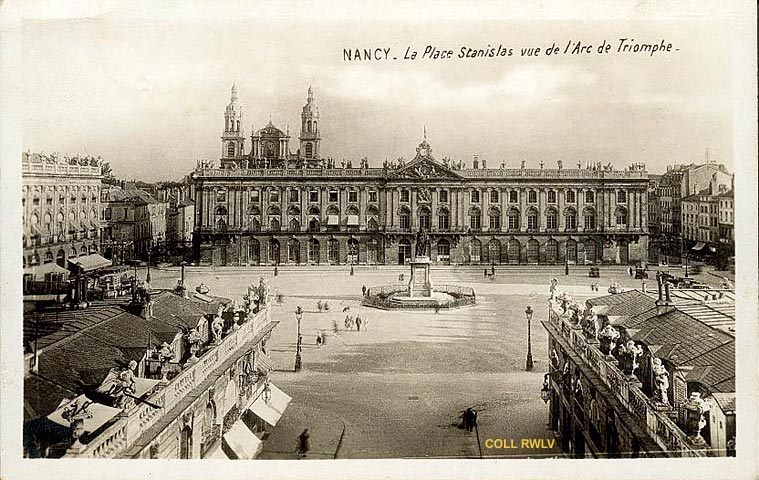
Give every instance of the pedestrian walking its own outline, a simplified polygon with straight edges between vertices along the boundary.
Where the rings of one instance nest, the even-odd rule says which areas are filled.
[[[304,429],[304,431],[299,435],[298,440],[298,450],[299,458],[303,457],[308,452],[310,448],[309,443],[309,436],[308,429]]]
[[[364,330],[368,330],[368,327],[369,321],[368,317],[367,317],[363,319],[362,324],[364,328]]]
[[[362,285],[362,296],[365,297],[366,295],[366,291],[367,289],[365,285]]]
[[[317,347],[321,347],[322,343],[322,338],[321,333],[318,333],[316,337],[316,343]]]
[[[350,329],[351,321],[351,319],[349,315],[346,315],[344,322],[345,327],[346,329]]]
[[[471,409],[470,431],[471,431],[477,427],[477,411],[473,409]]]
[[[336,320],[333,319],[332,324],[333,328],[333,332],[336,336],[338,334],[339,330],[339,328]]]
[[[355,322],[356,322],[357,331],[360,331],[361,329],[362,321],[360,317],[360,316],[357,315],[356,318]]]

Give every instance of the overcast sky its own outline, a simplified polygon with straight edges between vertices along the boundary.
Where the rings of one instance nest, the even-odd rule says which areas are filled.
[[[292,152],[296,151],[299,116],[311,83],[321,112],[322,155],[355,160],[367,155],[372,166],[379,166],[385,158],[412,157],[425,127],[435,156],[468,160],[476,153],[494,167],[502,161],[515,168],[523,158],[533,168],[542,160],[552,169],[560,159],[566,167],[589,161],[613,162],[620,169],[633,162],[645,162],[650,172],[659,173],[669,164],[703,161],[707,146],[711,157],[733,169],[731,89],[733,58],[725,44],[731,33],[727,24],[703,20],[635,21],[603,20],[576,21],[512,19],[508,20],[440,19],[415,16],[405,20],[310,19],[305,15],[207,19],[123,18],[113,14],[83,19],[25,21],[22,34],[24,150],[99,155],[111,163],[116,176],[151,181],[180,179],[202,158],[219,161],[224,107],[229,101],[231,83],[236,82],[245,116],[246,152],[250,147],[250,129],[263,127],[270,118],[283,130],[290,124]],[[579,40],[597,47],[604,38],[615,46],[623,36],[647,43],[671,42],[679,51],[654,56],[621,54],[520,58],[520,47],[547,47],[555,41],[563,49],[568,40]],[[402,61],[407,45],[421,53],[427,44],[459,52],[460,47],[484,48],[501,44],[514,50],[514,56],[501,58]],[[343,48],[389,47],[398,61],[344,62]]]

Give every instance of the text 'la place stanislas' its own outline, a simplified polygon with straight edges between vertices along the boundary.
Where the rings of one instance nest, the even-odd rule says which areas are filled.
[[[502,44],[495,45],[489,44],[483,47],[477,48],[469,46],[462,46],[457,49],[442,48],[435,45],[427,45],[422,49],[406,46],[400,55],[396,54],[391,47],[381,47],[343,48],[343,61],[354,62],[398,60],[437,60],[510,57],[514,56],[525,57],[530,57],[558,55],[601,55],[614,53],[621,54],[642,54],[652,57],[656,54],[669,53],[680,50],[663,39],[657,43],[639,42],[632,38],[620,38],[612,42],[605,40],[595,44],[586,42],[582,40],[569,40],[561,44],[554,42],[548,46],[528,45],[516,47]]]

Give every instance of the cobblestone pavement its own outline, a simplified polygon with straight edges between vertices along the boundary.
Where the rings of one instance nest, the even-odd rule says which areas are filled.
[[[276,292],[283,294],[283,302],[273,307],[272,318],[281,322],[273,333],[267,350],[277,366],[270,379],[294,400],[266,442],[261,458],[295,458],[297,434],[308,427],[311,437],[311,451],[307,458],[366,458],[506,456],[542,458],[561,455],[547,424],[549,410],[540,398],[543,372],[547,371],[547,336],[539,321],[546,317],[549,280],[555,276],[560,282],[559,291],[568,291],[581,300],[591,295],[589,284],[598,281],[601,296],[614,278],[627,288],[640,287],[640,281],[629,278],[622,267],[602,269],[602,279],[588,279],[586,268],[574,267],[570,276],[564,276],[563,267],[542,268],[498,267],[495,280],[486,279],[479,268],[437,268],[433,270],[434,283],[472,286],[477,294],[477,305],[440,313],[385,311],[360,307],[361,287],[398,283],[398,274],[407,270],[401,267],[355,267],[355,276],[349,276],[349,267],[313,268],[280,267],[278,277],[272,277],[273,268],[233,269],[187,268],[186,281],[191,288],[203,281],[210,287],[212,294],[240,300],[247,285],[264,276]],[[298,304],[304,309],[301,331],[304,343],[302,372],[293,373],[297,324],[293,313]],[[519,448],[522,439],[545,439],[544,445],[552,448],[486,449],[487,438],[510,440]],[[459,414],[469,406],[479,410],[478,435],[459,428]],[[524,311],[528,304],[535,310],[531,326],[534,372],[525,372],[528,326]],[[157,270],[151,273],[154,287],[173,287],[179,274],[178,270]],[[348,314],[370,320],[361,331],[344,329],[344,318]],[[319,330],[329,333],[326,345],[317,347],[314,341]],[[331,311],[318,313],[316,300],[328,300]],[[339,333],[333,334],[333,321],[339,326]]]

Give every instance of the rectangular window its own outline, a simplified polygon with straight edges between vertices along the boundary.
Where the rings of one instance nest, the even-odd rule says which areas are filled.
[[[400,215],[399,219],[399,223],[400,229],[405,231],[410,229],[410,217],[407,215]]]
[[[589,190],[585,192],[585,203],[594,203],[594,192]]]
[[[548,215],[546,218],[546,228],[549,230],[553,230],[557,229],[557,216],[555,215]]]
[[[480,230],[481,228],[481,219],[480,215],[470,215],[470,228],[473,230]]]
[[[106,208],[104,212],[104,216],[105,220],[111,220],[111,214],[112,216],[111,209],[112,208]]]
[[[338,201],[338,193],[336,190],[333,190],[329,191],[329,202],[332,203],[337,203]]]
[[[446,214],[442,214],[438,216],[439,220],[439,230],[443,231],[447,231],[450,227],[449,222],[449,216]]]
[[[584,223],[585,227],[583,227],[587,230],[594,230],[595,228],[595,216],[592,214],[586,214],[584,218]]]
[[[410,194],[408,190],[401,190],[400,201],[403,202],[409,202]]]
[[[576,195],[574,190],[567,190],[566,193],[566,202],[569,203],[575,203],[576,201]]]
[[[513,190],[509,192],[509,202],[512,203],[518,203],[518,192]]]
[[[316,203],[319,201],[319,193],[317,190],[313,190],[309,192],[309,202]]]
[[[40,202],[39,198],[34,198],[33,201],[33,205],[35,206],[39,206]]]
[[[557,198],[556,191],[552,190],[549,190],[547,193],[547,202],[550,203],[555,203],[557,202]]]
[[[576,228],[576,216],[573,214],[568,214],[565,218],[565,229],[570,231],[574,231]]]
[[[439,193],[439,202],[443,203],[447,203],[448,201],[448,191],[446,190],[440,190]]]
[[[508,226],[509,230],[515,230],[519,229],[519,216],[515,214],[510,214],[508,218]]]
[[[536,215],[529,215],[528,218],[528,230],[537,230],[538,228],[538,216]]]
[[[290,202],[299,202],[299,195],[300,191],[296,189],[291,189],[290,192]]]
[[[47,197],[46,200],[46,205],[48,206],[52,206],[53,202],[53,199],[51,197]]]
[[[348,194],[348,201],[351,203],[357,203],[358,201],[358,192],[356,191],[349,191]]]
[[[489,218],[489,226],[490,230],[500,230],[501,226],[500,221],[500,217],[497,215],[491,215]]]
[[[498,203],[499,201],[499,194],[498,190],[491,190],[490,193],[490,203]]]
[[[252,192],[251,190],[251,195],[250,199],[251,203],[256,203],[260,202],[260,191],[258,190],[253,190]]]
[[[534,190],[530,190],[528,193],[528,203],[537,203],[537,192]]]
[[[627,192],[623,190],[619,190],[617,193],[617,203],[622,204],[627,203]]]
[[[378,192],[376,191],[369,191],[369,202],[372,203],[377,203],[378,201]]]
[[[480,192],[477,190],[472,190],[470,195],[471,203],[479,203],[480,201]]]
[[[226,201],[226,191],[224,190],[217,190],[216,195],[216,202],[219,203],[225,203]]]

